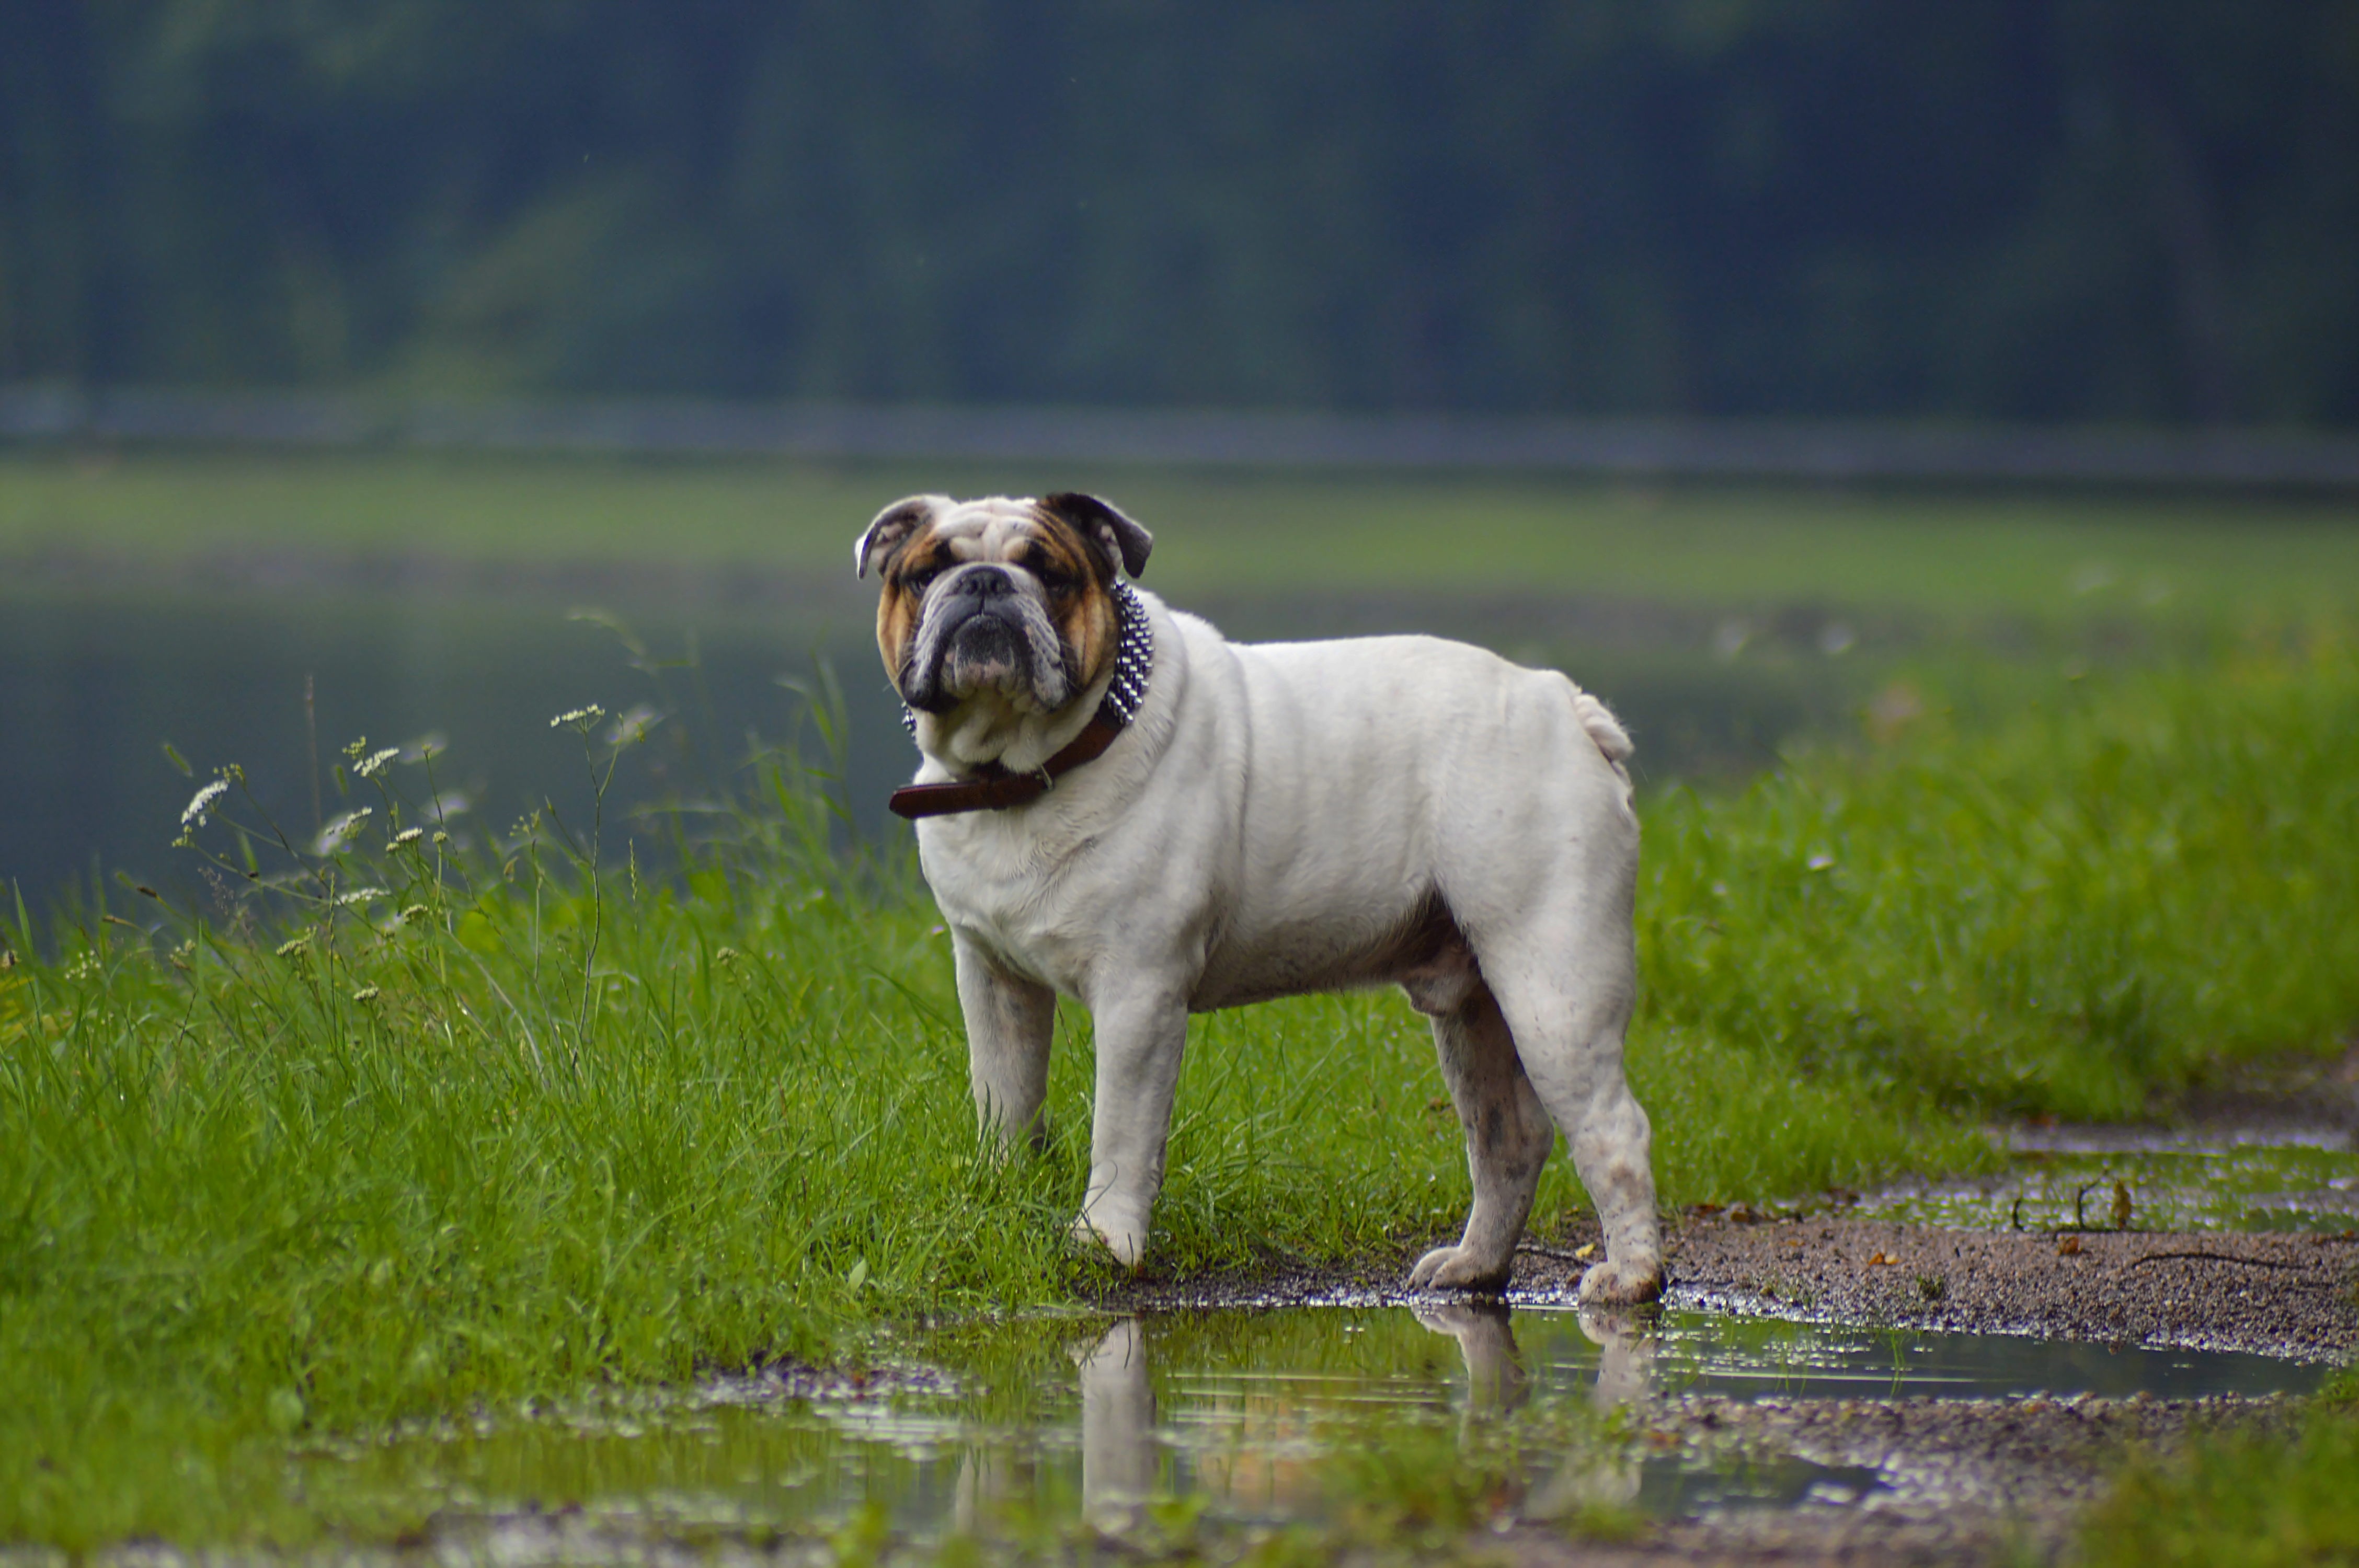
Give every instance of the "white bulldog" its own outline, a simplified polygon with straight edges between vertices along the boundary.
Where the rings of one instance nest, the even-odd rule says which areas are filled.
[[[894,809],[917,819],[922,867],[951,934],[978,1112],[1007,1141],[1040,1136],[1056,995],[1078,997],[1094,1017],[1097,1054],[1090,1180],[1075,1231],[1135,1268],[1147,1247],[1189,1014],[1307,991],[1397,982],[1430,1024],[1466,1141],[1474,1198],[1462,1239],[1419,1259],[1413,1288],[1501,1288],[1560,1127],[1603,1224],[1606,1255],[1581,1281],[1582,1301],[1622,1304],[1657,1296],[1663,1283],[1647,1119],[1625,1083],[1622,1052],[1635,992],[1633,909],[1639,836],[1625,763],[1632,745],[1607,709],[1560,674],[1520,668],[1473,646],[1421,636],[1243,645],[1132,587],[1152,545],[1147,531],[1100,499],[1064,493],[1033,499],[913,497],[885,509],[855,545],[858,570],[881,569],[878,645],[924,759],[914,785],[895,795]]]

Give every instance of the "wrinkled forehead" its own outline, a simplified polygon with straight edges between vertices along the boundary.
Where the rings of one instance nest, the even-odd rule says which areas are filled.
[[[934,518],[930,533],[958,560],[1007,559],[1025,541],[1045,539],[1054,531],[1032,499],[995,497],[962,503]]]

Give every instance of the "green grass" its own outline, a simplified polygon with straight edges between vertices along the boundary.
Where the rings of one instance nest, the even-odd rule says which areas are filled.
[[[375,808],[337,853],[289,852],[229,793],[192,836],[222,858],[212,903],[174,911],[127,889],[37,934],[17,910],[0,980],[0,1537],[80,1547],[146,1534],[194,1541],[399,1529],[398,1509],[305,1495],[289,1483],[288,1442],[773,1357],[857,1357],[881,1322],[1068,1302],[1103,1277],[1060,1240],[1084,1175],[1090,1034],[1079,1014],[1061,1024],[1047,1154],[1003,1164],[974,1143],[946,943],[899,855],[841,856],[810,782],[776,757],[734,816],[679,820],[682,873],[657,879],[580,824],[539,820],[491,846],[388,839],[422,820],[426,766],[352,759],[347,806]],[[1983,1159],[1972,1124],[1998,1113],[2117,1114],[2245,1054],[2330,1046],[2359,1015],[2359,669],[2348,643],[2323,634],[2255,644],[2200,669],[2064,683],[1995,728],[1955,729],[1931,697],[1875,752],[1805,755],[1742,793],[1649,802],[1634,1075],[1655,1121],[1664,1201],[1774,1200]],[[1183,1079],[1155,1266],[1180,1273],[1285,1256],[1385,1262],[1462,1217],[1463,1160],[1422,1027],[1388,995],[1304,1000],[1201,1021]],[[1551,1227],[1580,1201],[1559,1160],[1538,1213]]]
[[[2314,1401],[2291,1435],[2230,1429],[2201,1435],[2181,1453],[2141,1453],[2126,1468],[2108,1496],[2092,1510],[2080,1541],[2083,1560],[2094,1568],[2299,1568],[2359,1561],[2359,1376],[2345,1373],[2336,1387]]]
[[[1734,796],[1680,792],[1654,803],[1646,818],[1647,1022],[1669,1040],[1711,1040],[1780,1061],[1803,1083],[1830,1076],[1871,1086],[1878,1101],[1971,1106],[1986,1112],[2106,1119],[2137,1115],[2218,1065],[2277,1048],[2329,1050],[2359,1017],[2359,658],[2345,637],[2321,633],[2294,650],[2261,642],[2198,668],[2106,681],[2054,681],[1994,730],[1960,730],[1940,711],[1923,713],[1876,750],[1803,753]]]
[[[1636,487],[1581,481],[1454,474],[1381,476],[977,463],[829,464],[748,460],[670,461],[408,453],[258,454],[136,449],[113,454],[0,453],[0,557],[66,548],[154,561],[239,550],[418,555],[473,561],[723,563],[830,578],[847,571],[850,540],[886,500],[922,489],[962,494],[1092,487],[1115,499],[1158,534],[1149,582],[1181,598],[1252,588],[1568,592],[1710,605],[1831,603],[1960,617],[2223,616],[2349,609],[2359,576],[2359,506],[2350,501],[2093,492],[1880,492],[1735,486]]]

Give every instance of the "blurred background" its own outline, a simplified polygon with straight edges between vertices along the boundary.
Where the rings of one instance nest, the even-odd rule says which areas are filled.
[[[1391,409],[2348,424],[2359,412],[2359,13],[2332,1],[1981,0],[1929,7],[1838,0],[1642,0],[1571,5],[1224,4],[527,4],[18,0],[0,81],[0,376],[95,385],[395,386],[427,391],[1201,407]]]
[[[1991,0],[1905,7],[1852,0],[1605,0],[1585,5],[552,3],[16,0],[0,70],[0,877],[38,905],[69,880],[163,879],[190,779],[234,760],[298,838],[335,814],[341,749],[441,738],[444,775],[488,834],[550,798],[582,809],[581,761],[547,719],[587,701],[661,714],[625,795],[725,791],[753,735],[812,738],[804,690],[836,671],[857,816],[912,762],[865,635],[847,546],[873,512],[907,491],[1100,489],[1158,532],[1147,583],[1249,636],[1430,628],[1562,665],[1628,713],[1652,783],[1740,778],[1799,740],[1886,735],[1931,702],[2029,700],[2025,679],[2183,649],[2260,620],[2344,613],[2359,573],[2359,9],[2330,0]]]

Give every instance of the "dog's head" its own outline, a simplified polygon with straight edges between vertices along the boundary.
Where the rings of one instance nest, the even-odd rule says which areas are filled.
[[[1147,531],[1097,497],[1062,492],[1038,499],[991,498],[961,503],[941,496],[917,496],[897,503],[879,514],[855,545],[855,565],[862,577],[875,567],[882,580],[876,634],[884,665],[904,700],[919,714],[947,715],[973,704],[1005,709],[1008,718],[1052,714],[1074,701],[1109,669],[1116,654],[1120,629],[1112,590],[1118,573],[1140,574],[1153,543]]]

